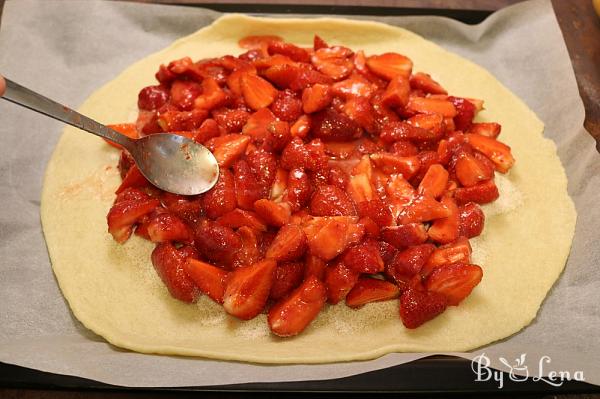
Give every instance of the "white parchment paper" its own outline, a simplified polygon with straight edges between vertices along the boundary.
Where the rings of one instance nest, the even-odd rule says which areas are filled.
[[[538,0],[513,6],[496,13],[478,26],[469,26],[450,19],[435,17],[372,17],[379,21],[407,28],[485,67],[529,105],[546,124],[545,135],[555,141],[569,179],[569,192],[575,202],[579,216],[571,254],[565,271],[545,301],[535,321],[523,331],[505,340],[473,352],[456,354],[469,359],[484,352],[494,367],[509,371],[500,356],[511,366],[525,352],[529,376],[557,371],[581,372],[587,382],[600,384],[600,273],[598,269],[600,207],[596,206],[599,190],[600,169],[594,141],[583,128],[584,111],[566,48],[549,0]],[[138,354],[116,348],[83,327],[71,314],[58,288],[51,269],[39,221],[39,201],[44,170],[63,125],[1,100],[0,114],[0,361],[46,371],[89,378],[117,385],[144,387],[200,386],[249,382],[295,381],[343,377],[404,363],[430,354],[390,354],[371,361],[318,365],[291,365],[271,366],[188,358]],[[0,32],[0,72],[11,79],[68,105],[75,106],[133,62],[210,23],[221,14],[206,9],[98,1],[8,0],[4,9]],[[526,373],[521,366],[515,373]]]

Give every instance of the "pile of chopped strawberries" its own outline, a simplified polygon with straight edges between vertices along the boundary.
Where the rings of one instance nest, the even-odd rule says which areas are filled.
[[[315,35],[314,48],[301,48],[274,36],[253,36],[239,40],[245,54],[193,61],[186,57],[161,66],[156,75],[159,85],[144,87],[139,94],[139,116],[136,123],[112,126],[133,138],[160,132],[173,132],[189,137],[211,149],[221,168],[216,186],[203,195],[187,197],[164,192],[148,184],[126,151],[122,151],[119,167],[123,180],[107,217],[109,231],[117,242],[124,243],[133,233],[157,244],[150,259],[173,297],[192,304],[202,294],[223,305],[226,312],[246,321],[266,311],[271,332],[282,337],[301,333],[326,305],[345,301],[346,306],[356,309],[370,302],[399,299],[399,315],[405,327],[414,329],[465,299],[482,279],[482,267],[472,264],[469,239],[482,233],[485,218],[479,204],[492,202],[500,195],[494,181],[495,170],[505,174],[514,163],[510,148],[496,139],[502,127],[496,123],[474,123],[473,119],[483,106],[483,100],[451,96],[428,74],[413,71],[412,60],[398,53],[370,55],[341,46],[331,46]]]

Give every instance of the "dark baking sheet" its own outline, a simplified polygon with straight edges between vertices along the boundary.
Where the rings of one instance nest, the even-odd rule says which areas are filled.
[[[180,392],[193,391],[241,393],[278,392],[301,393],[333,392],[340,393],[369,393],[376,392],[433,393],[437,392],[460,393],[542,393],[581,393],[600,392],[600,387],[576,381],[566,381],[559,387],[552,386],[542,381],[535,381],[531,378],[523,382],[513,382],[504,373],[502,390],[498,390],[498,382],[494,380],[486,381],[475,381],[476,376],[471,369],[471,363],[465,359],[445,356],[433,356],[385,369],[337,379],[291,382],[235,384],[205,387],[153,388],[135,389],[106,384],[94,380],[45,372],[0,362],[0,387],[13,388],[56,389],[69,389],[111,392],[124,391],[176,391]],[[354,6],[253,4],[217,4],[207,3],[200,6],[222,12],[281,14],[291,13],[298,14],[320,14],[390,16],[415,15],[436,15],[452,18],[468,24],[475,24],[483,21],[492,11],[480,10],[430,9]],[[178,5],[193,6],[186,2]],[[3,2],[0,2],[0,17],[2,8]]]

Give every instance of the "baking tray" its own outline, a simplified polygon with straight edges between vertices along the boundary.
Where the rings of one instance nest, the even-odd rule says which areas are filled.
[[[471,367],[471,362],[462,358],[435,355],[400,365],[348,377],[335,379],[291,382],[259,383],[251,383],[198,387],[194,386],[171,388],[158,387],[146,388],[130,388],[112,385],[85,378],[50,373],[0,362],[0,387],[13,388],[115,392],[167,391],[172,392],[219,392],[231,394],[266,393],[284,392],[290,394],[341,393],[367,394],[372,393],[448,393],[465,394],[488,393],[600,393],[600,387],[577,381],[564,381],[562,385],[557,387],[531,378],[521,382],[510,381],[508,374],[503,373],[503,388],[499,390],[497,381],[492,379],[488,381],[475,381],[476,376]],[[202,4],[178,3],[174,0],[172,4],[194,7],[202,7],[221,12],[233,12],[259,14],[299,14],[393,16],[437,15],[454,19],[469,24],[476,24],[482,21],[494,11],[488,10],[434,9],[358,6],[266,4],[218,4],[210,3]],[[2,13],[3,1],[0,1],[0,17]]]

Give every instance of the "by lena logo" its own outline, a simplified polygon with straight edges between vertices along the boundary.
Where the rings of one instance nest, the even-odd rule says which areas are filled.
[[[530,373],[526,358],[527,354],[523,353],[512,362],[503,357],[497,359],[510,370],[506,374],[500,371],[490,368],[491,360],[483,353],[472,359],[471,367],[476,376],[475,381],[497,381],[499,390],[503,388],[505,375],[513,382],[520,382],[525,381],[530,377]],[[533,374],[532,381],[541,381],[556,387],[562,386],[565,380],[585,381],[583,371],[578,370],[572,373],[569,371],[558,371],[554,370],[546,371],[550,368],[551,358],[544,354],[537,363],[537,372]]]

